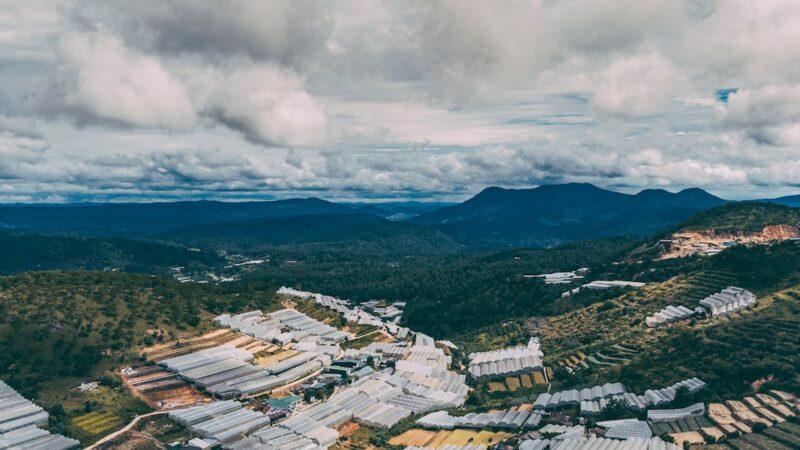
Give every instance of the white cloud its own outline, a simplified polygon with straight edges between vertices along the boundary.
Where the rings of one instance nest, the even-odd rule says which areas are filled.
[[[276,146],[309,146],[323,143],[327,133],[327,119],[324,112],[304,89],[302,79],[296,75],[268,66],[239,69],[219,79],[209,95],[205,109],[205,114],[234,129],[241,131],[250,141]]]
[[[613,61],[598,75],[593,91],[594,106],[599,110],[610,114],[624,117],[637,116],[661,112],[672,98],[676,85],[678,75],[670,62],[658,54],[647,54],[647,55],[627,57]]]
[[[2,187],[19,198],[68,198],[72,195],[172,195],[243,196],[264,193],[334,195],[401,195],[405,192],[474,192],[493,184],[519,187],[551,182],[586,181],[606,186],[679,188],[696,185],[738,196],[792,188],[798,169],[785,161],[797,159],[800,137],[800,3],[790,0],[610,0],[601,2],[499,0],[495,2],[440,0],[430,2],[285,0],[267,2],[234,0],[222,8],[212,0],[69,2],[7,2],[0,14],[0,115],[15,119],[0,121]],[[739,88],[724,104],[714,96],[720,88]]]
[[[718,123],[727,129],[737,131],[760,144],[773,145],[789,145],[796,146],[800,145],[800,83],[791,85],[770,85],[755,89],[742,89],[730,95],[727,103],[721,105],[716,109]]]
[[[186,127],[192,124],[194,117],[192,104],[182,83],[165,69],[158,59],[137,53],[129,49],[116,37],[104,32],[90,34],[72,33],[65,36],[59,52],[60,60],[57,75],[65,106],[75,110],[79,115],[79,121],[110,121],[133,126],[155,126]]]

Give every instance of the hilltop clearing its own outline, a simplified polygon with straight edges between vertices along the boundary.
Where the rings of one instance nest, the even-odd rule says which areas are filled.
[[[714,255],[727,248],[737,245],[763,245],[784,240],[800,238],[800,231],[797,226],[785,224],[779,225],[767,225],[759,231],[746,231],[742,230],[734,231],[717,230],[713,229],[698,231],[685,231],[674,233],[666,240],[659,241],[666,247],[661,253],[660,259],[678,258],[695,255]]]
[[[753,246],[771,244],[787,240],[800,238],[800,209],[776,204],[753,202],[732,202],[724,205],[701,212],[676,226],[671,230],[659,235],[648,243],[634,250],[628,257],[628,261],[674,259],[695,256],[712,256],[732,247],[739,246]]]

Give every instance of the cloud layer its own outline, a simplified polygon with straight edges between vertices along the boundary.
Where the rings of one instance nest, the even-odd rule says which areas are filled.
[[[461,198],[488,185],[524,187],[553,182],[586,181],[618,189],[703,187],[729,198],[795,193],[800,175],[800,6],[794,1],[699,0],[521,1],[441,1],[426,2],[281,0],[216,2],[201,0],[162,2],[152,0],[99,2],[72,0],[64,2],[10,1],[0,14],[0,189],[0,201],[38,201],[173,198],[261,198],[314,195],[332,198]]]

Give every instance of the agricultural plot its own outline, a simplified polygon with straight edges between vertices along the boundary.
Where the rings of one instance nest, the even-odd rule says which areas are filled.
[[[631,350],[637,350],[650,341],[655,340],[653,333],[649,333],[643,319],[669,305],[696,307],[700,299],[733,283],[733,276],[722,272],[705,271],[676,277],[661,283],[651,283],[637,290],[603,302],[596,303],[549,319],[549,327],[542,330],[543,342],[547,343],[546,359],[553,358],[553,362],[566,366],[580,367],[582,363],[605,367],[620,362],[610,358],[626,359],[634,355],[612,346],[616,344]],[[595,363],[587,359],[592,355]]]
[[[507,377],[505,381],[508,391],[513,392],[519,390],[520,386],[521,385],[518,377]]]
[[[612,367],[617,365],[626,363],[640,352],[635,346],[627,343],[616,343],[605,347],[587,356],[586,354],[580,351],[559,361],[559,365],[574,371],[582,369],[588,369],[592,367]]]
[[[165,359],[224,344],[240,336],[228,329],[218,329],[199,336],[180,339],[159,344],[144,348],[140,353],[148,359],[155,361]]]
[[[758,394],[753,397],[746,397],[744,401],[729,400],[722,403],[710,403],[708,410],[709,417],[717,426],[718,432],[714,433],[709,432],[709,428],[702,428],[701,433],[719,439],[720,432],[727,434],[734,432],[743,433],[741,437],[725,442],[733,449],[746,449],[753,448],[782,450],[788,448],[800,448],[800,426],[786,420],[796,415],[793,409],[791,396],[781,392],[772,392],[768,394]],[[752,433],[752,427],[758,423],[769,427],[759,432]]]
[[[201,393],[195,388],[175,374],[164,370],[158,366],[152,365],[137,368],[122,374],[123,382],[132,392],[154,409],[167,409],[192,405],[201,402],[206,401],[209,397]]]
[[[388,441],[390,445],[399,446],[424,446],[433,439],[433,437],[438,433],[431,431],[416,429],[412,429],[392,438]]]
[[[526,389],[529,389],[533,387],[533,382],[530,374],[523,374],[519,376],[519,379],[522,387]]]
[[[491,382],[489,383],[488,384],[488,390],[493,393],[496,392],[507,392],[507,388],[505,384],[500,382]]]
[[[360,349],[374,342],[385,343],[394,341],[393,337],[386,334],[382,331],[376,329],[368,332],[354,339],[345,342],[341,344],[342,349]]]
[[[84,415],[76,417],[71,421],[71,423],[90,435],[97,436],[105,434],[109,431],[117,429],[123,425],[123,421],[121,418],[110,412],[91,412]]]
[[[526,344],[531,336],[530,332],[525,325],[510,321],[505,323],[479,329],[459,336],[453,339],[464,354],[495,350],[520,345]]]
[[[695,417],[693,416],[688,417],[673,421],[667,422],[649,422],[648,424],[655,435],[692,432],[697,432],[704,428],[715,427],[709,419],[704,416]]]
[[[670,367],[674,371],[693,374],[713,386],[716,394],[723,398],[737,397],[747,392],[751,383],[758,379],[772,375],[788,382],[797,376],[791,368],[797,366],[800,347],[800,302],[784,299],[779,295],[764,296],[757,308],[731,320],[714,321],[706,325],[660,335],[647,346],[643,345],[644,351],[627,365],[621,380],[634,390],[647,385],[641,381],[646,380],[652,385],[670,381],[670,371],[653,371],[652,367]],[[748,369],[744,371],[738,370],[740,362],[746,362]],[[727,355],[722,361],[719,355]],[[778,372],[775,368],[787,368]]]

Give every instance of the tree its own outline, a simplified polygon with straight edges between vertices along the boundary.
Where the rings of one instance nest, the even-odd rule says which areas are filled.
[[[694,396],[686,386],[680,386],[676,391],[674,399],[672,403],[675,408],[681,408],[686,407],[694,403]]]
[[[612,399],[601,412],[599,416],[599,420],[611,420],[634,417],[638,416],[638,412],[630,408],[624,400],[618,399]]]

